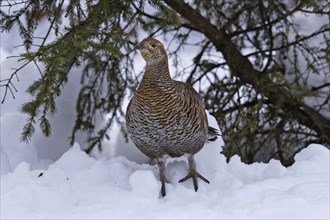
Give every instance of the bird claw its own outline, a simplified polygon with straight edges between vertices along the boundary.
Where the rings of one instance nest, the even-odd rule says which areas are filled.
[[[183,182],[189,179],[190,178],[194,179],[193,180],[193,183],[195,191],[199,190],[198,189],[198,182],[197,178],[199,178],[203,180],[205,182],[209,184],[210,183],[209,180],[208,180],[195,170],[191,170],[187,175],[188,176],[186,176],[180,180],[179,179],[179,183]]]

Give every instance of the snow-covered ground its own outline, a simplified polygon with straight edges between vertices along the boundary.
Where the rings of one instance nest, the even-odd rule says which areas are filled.
[[[195,193],[191,180],[178,184],[179,179],[186,175],[187,165],[183,158],[169,160],[167,164],[167,172],[170,182],[167,186],[167,196],[163,198],[159,196],[160,185],[158,178],[156,166],[135,163],[121,156],[110,159],[94,159],[82,152],[77,144],[69,150],[59,159],[44,170],[31,170],[28,163],[23,162],[11,173],[6,174],[1,176],[1,219],[120,219],[124,218],[133,219],[323,219],[329,219],[329,150],[322,146],[314,144],[301,152],[295,158],[297,162],[291,167],[287,168],[282,167],[278,161],[272,161],[268,164],[260,164],[246,165],[241,163],[238,157],[234,157],[227,165],[224,157],[219,152],[219,141],[212,144],[207,144],[201,152],[196,155],[197,166],[200,172],[211,181],[209,185],[201,181],[199,190]]]

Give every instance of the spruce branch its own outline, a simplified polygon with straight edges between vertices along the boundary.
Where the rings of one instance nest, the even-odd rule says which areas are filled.
[[[9,90],[14,100],[15,98],[14,91],[17,92],[19,91],[15,88],[15,87],[12,81],[14,76],[19,83],[18,72],[30,63],[30,61],[28,61],[23,64],[23,65],[16,69],[15,70],[8,79],[4,79],[0,80],[0,87],[4,87],[5,89],[5,90],[1,103],[2,104],[4,103],[7,95],[8,90]]]
[[[125,134],[121,120],[124,114],[122,107],[123,101],[127,94],[131,95],[136,89],[143,72],[135,73],[133,62],[137,53],[133,48],[141,39],[141,30],[147,36],[165,39],[170,60],[174,60],[175,74],[198,86],[207,108],[216,118],[221,127],[226,145],[223,152],[228,159],[237,153],[246,164],[258,161],[266,162],[273,158],[279,159],[286,166],[292,164],[294,155],[312,141],[324,144],[329,143],[329,123],[323,112],[329,112],[329,103],[330,97],[326,75],[329,71],[329,24],[316,28],[314,32],[300,34],[293,17],[298,13],[318,15],[326,14],[329,10],[322,1],[313,1],[308,3],[301,1],[289,6],[281,1],[230,1],[193,1],[188,4],[178,0],[127,1],[105,0],[92,1],[60,0],[50,1],[1,1],[1,29],[9,32],[14,26],[18,28],[22,42],[19,46],[25,46],[26,53],[14,57],[24,62],[23,66],[32,63],[36,68],[36,73],[39,78],[29,86],[28,91],[34,98],[24,105],[22,110],[28,117],[27,122],[23,129],[22,138],[27,142],[35,131],[36,124],[46,136],[51,134],[50,117],[57,113],[56,101],[74,68],[81,66],[81,87],[76,102],[76,118],[70,140],[75,141],[76,132],[82,131],[87,134],[88,143],[85,150],[90,153],[95,146],[101,149],[103,140],[107,139],[112,124],[117,122]],[[17,78],[20,71],[14,69],[11,78],[1,80],[1,88],[4,92],[3,103],[7,95],[16,96],[16,82],[12,79]],[[48,25],[43,35],[35,36],[35,31],[41,20],[48,20]],[[193,59],[187,67],[182,64],[181,59],[186,50]],[[324,83],[309,84],[311,78],[324,74]],[[97,119],[106,115],[110,117],[100,129]],[[323,39],[319,46],[310,44],[313,39]],[[307,105],[309,99],[315,100],[315,104]],[[14,6],[21,9],[13,12]],[[54,40],[50,41],[50,36],[55,36]],[[306,68],[301,68],[306,63]]]

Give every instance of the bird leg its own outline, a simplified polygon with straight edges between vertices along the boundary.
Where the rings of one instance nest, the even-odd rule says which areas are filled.
[[[198,182],[197,178],[199,178],[203,180],[204,181],[209,184],[210,182],[204,177],[199,173],[196,170],[196,166],[194,158],[195,157],[191,154],[189,154],[188,159],[189,169],[189,173],[185,177],[178,181],[180,182],[178,183],[186,181],[187,179],[191,178],[193,179],[193,183],[195,191],[199,190],[198,189]]]
[[[165,162],[164,158],[157,158],[157,162],[159,169],[159,175],[161,183],[161,193],[163,197],[167,195],[166,194],[165,184],[167,181],[167,179],[165,173]]]

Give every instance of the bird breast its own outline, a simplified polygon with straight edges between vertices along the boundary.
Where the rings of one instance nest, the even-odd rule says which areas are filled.
[[[170,154],[179,156],[185,153],[195,153],[201,149],[207,138],[208,126],[203,104],[195,90],[188,85],[177,81],[172,80],[171,82],[164,82],[160,85],[156,86],[151,84],[146,84],[149,86],[140,86],[136,94],[132,99],[127,109],[126,119],[127,129],[135,145],[146,154],[162,154]]]

